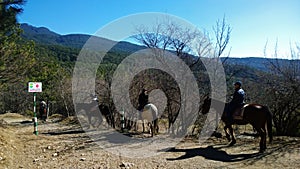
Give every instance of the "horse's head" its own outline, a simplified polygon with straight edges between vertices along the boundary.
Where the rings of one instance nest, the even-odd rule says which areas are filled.
[[[209,113],[209,112],[211,108],[216,111],[217,111],[218,114],[222,114],[222,116],[220,117],[225,118],[226,116],[226,112],[225,114],[224,109],[228,104],[229,103],[225,103],[221,101],[213,99],[209,97],[206,97],[204,100],[202,107],[201,113],[205,115],[205,114]]]

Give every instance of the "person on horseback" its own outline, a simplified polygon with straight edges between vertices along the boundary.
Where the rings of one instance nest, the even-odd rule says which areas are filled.
[[[138,105],[138,110],[141,111],[145,108],[143,107],[149,103],[149,99],[148,92],[146,89],[143,89],[139,96],[138,100],[139,106]]]
[[[234,86],[235,90],[233,94],[233,97],[228,106],[226,111],[227,115],[228,118],[230,122],[233,122],[233,114],[236,109],[241,107],[245,104],[244,99],[245,101],[245,93],[243,89],[241,88],[242,84],[240,81],[238,81],[234,83]]]
[[[47,103],[43,100],[41,98],[40,103],[39,110],[41,118],[43,119],[41,120],[46,120],[47,116]]]

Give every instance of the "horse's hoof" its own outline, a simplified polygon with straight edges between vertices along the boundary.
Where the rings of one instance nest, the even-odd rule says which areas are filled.
[[[229,145],[229,146],[233,146],[236,142],[235,140],[232,140]]]
[[[231,140],[230,136],[226,136],[226,138],[228,141],[229,143]]]
[[[267,147],[262,147],[264,148],[260,148],[259,153],[261,153],[265,152],[266,148]]]

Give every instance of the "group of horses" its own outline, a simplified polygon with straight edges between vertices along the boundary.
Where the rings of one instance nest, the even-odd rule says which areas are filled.
[[[104,117],[108,124],[114,124],[114,120],[111,112],[107,105],[102,104],[98,104],[98,102],[96,99],[92,99],[92,101],[88,103],[76,103],[76,109],[77,115],[83,115],[87,120],[86,124],[81,124],[88,128],[93,127],[93,128],[98,127],[101,125],[104,119]],[[145,132],[145,123],[149,128],[149,132],[151,136],[152,137],[157,134],[158,134],[159,129],[158,122],[158,110],[157,108],[154,104],[150,103],[146,105],[145,105],[142,111],[137,111],[137,117],[138,121],[141,121],[143,126],[143,132]]]
[[[272,114],[269,110],[267,106],[262,105],[258,104],[247,104],[242,107],[243,115],[243,119],[234,119],[232,120],[228,118],[227,113],[224,112],[224,110],[220,110],[220,107],[228,106],[228,104],[220,101],[209,98],[206,98],[202,107],[202,114],[207,114],[213,109],[216,111],[223,111],[221,112],[216,112],[222,114],[221,119],[225,125],[224,129],[226,137],[230,143],[229,146],[233,146],[236,142],[233,129],[234,124],[238,125],[242,125],[251,124],[255,130],[256,130],[260,137],[260,142],[259,144],[260,148],[259,152],[264,152],[266,149],[266,138],[268,133],[269,138],[269,142],[272,142]],[[157,134],[159,129],[158,124],[158,110],[155,105],[150,103],[151,104],[147,104],[141,112],[138,112],[143,123],[146,121],[150,128],[150,132],[152,137]],[[77,111],[82,110],[92,113],[88,117],[89,124],[91,122],[91,118],[96,111],[95,107],[99,107],[101,113],[106,117],[108,116],[108,113],[104,110],[102,105],[97,105],[93,102],[88,105],[84,104],[77,104],[78,108]],[[103,121],[102,116],[101,115],[100,123]],[[211,105],[217,105],[217,107],[211,107]]]

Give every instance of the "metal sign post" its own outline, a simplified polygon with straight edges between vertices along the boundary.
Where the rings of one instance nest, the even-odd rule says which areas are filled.
[[[124,132],[125,126],[125,113],[123,109],[121,112],[120,110],[121,120],[121,131]]]
[[[33,92],[34,97],[33,100],[34,107],[33,108],[34,115],[33,119],[34,123],[34,132],[32,132],[36,135],[38,135],[38,128],[37,130],[38,123],[37,119],[36,106],[36,92],[42,92],[42,83],[40,82],[29,82],[28,85],[28,92]]]
[[[37,119],[36,106],[36,92],[32,93],[34,94],[34,115],[33,119],[34,123],[34,132],[32,132],[36,135],[38,135],[38,128],[37,130],[38,123]]]

